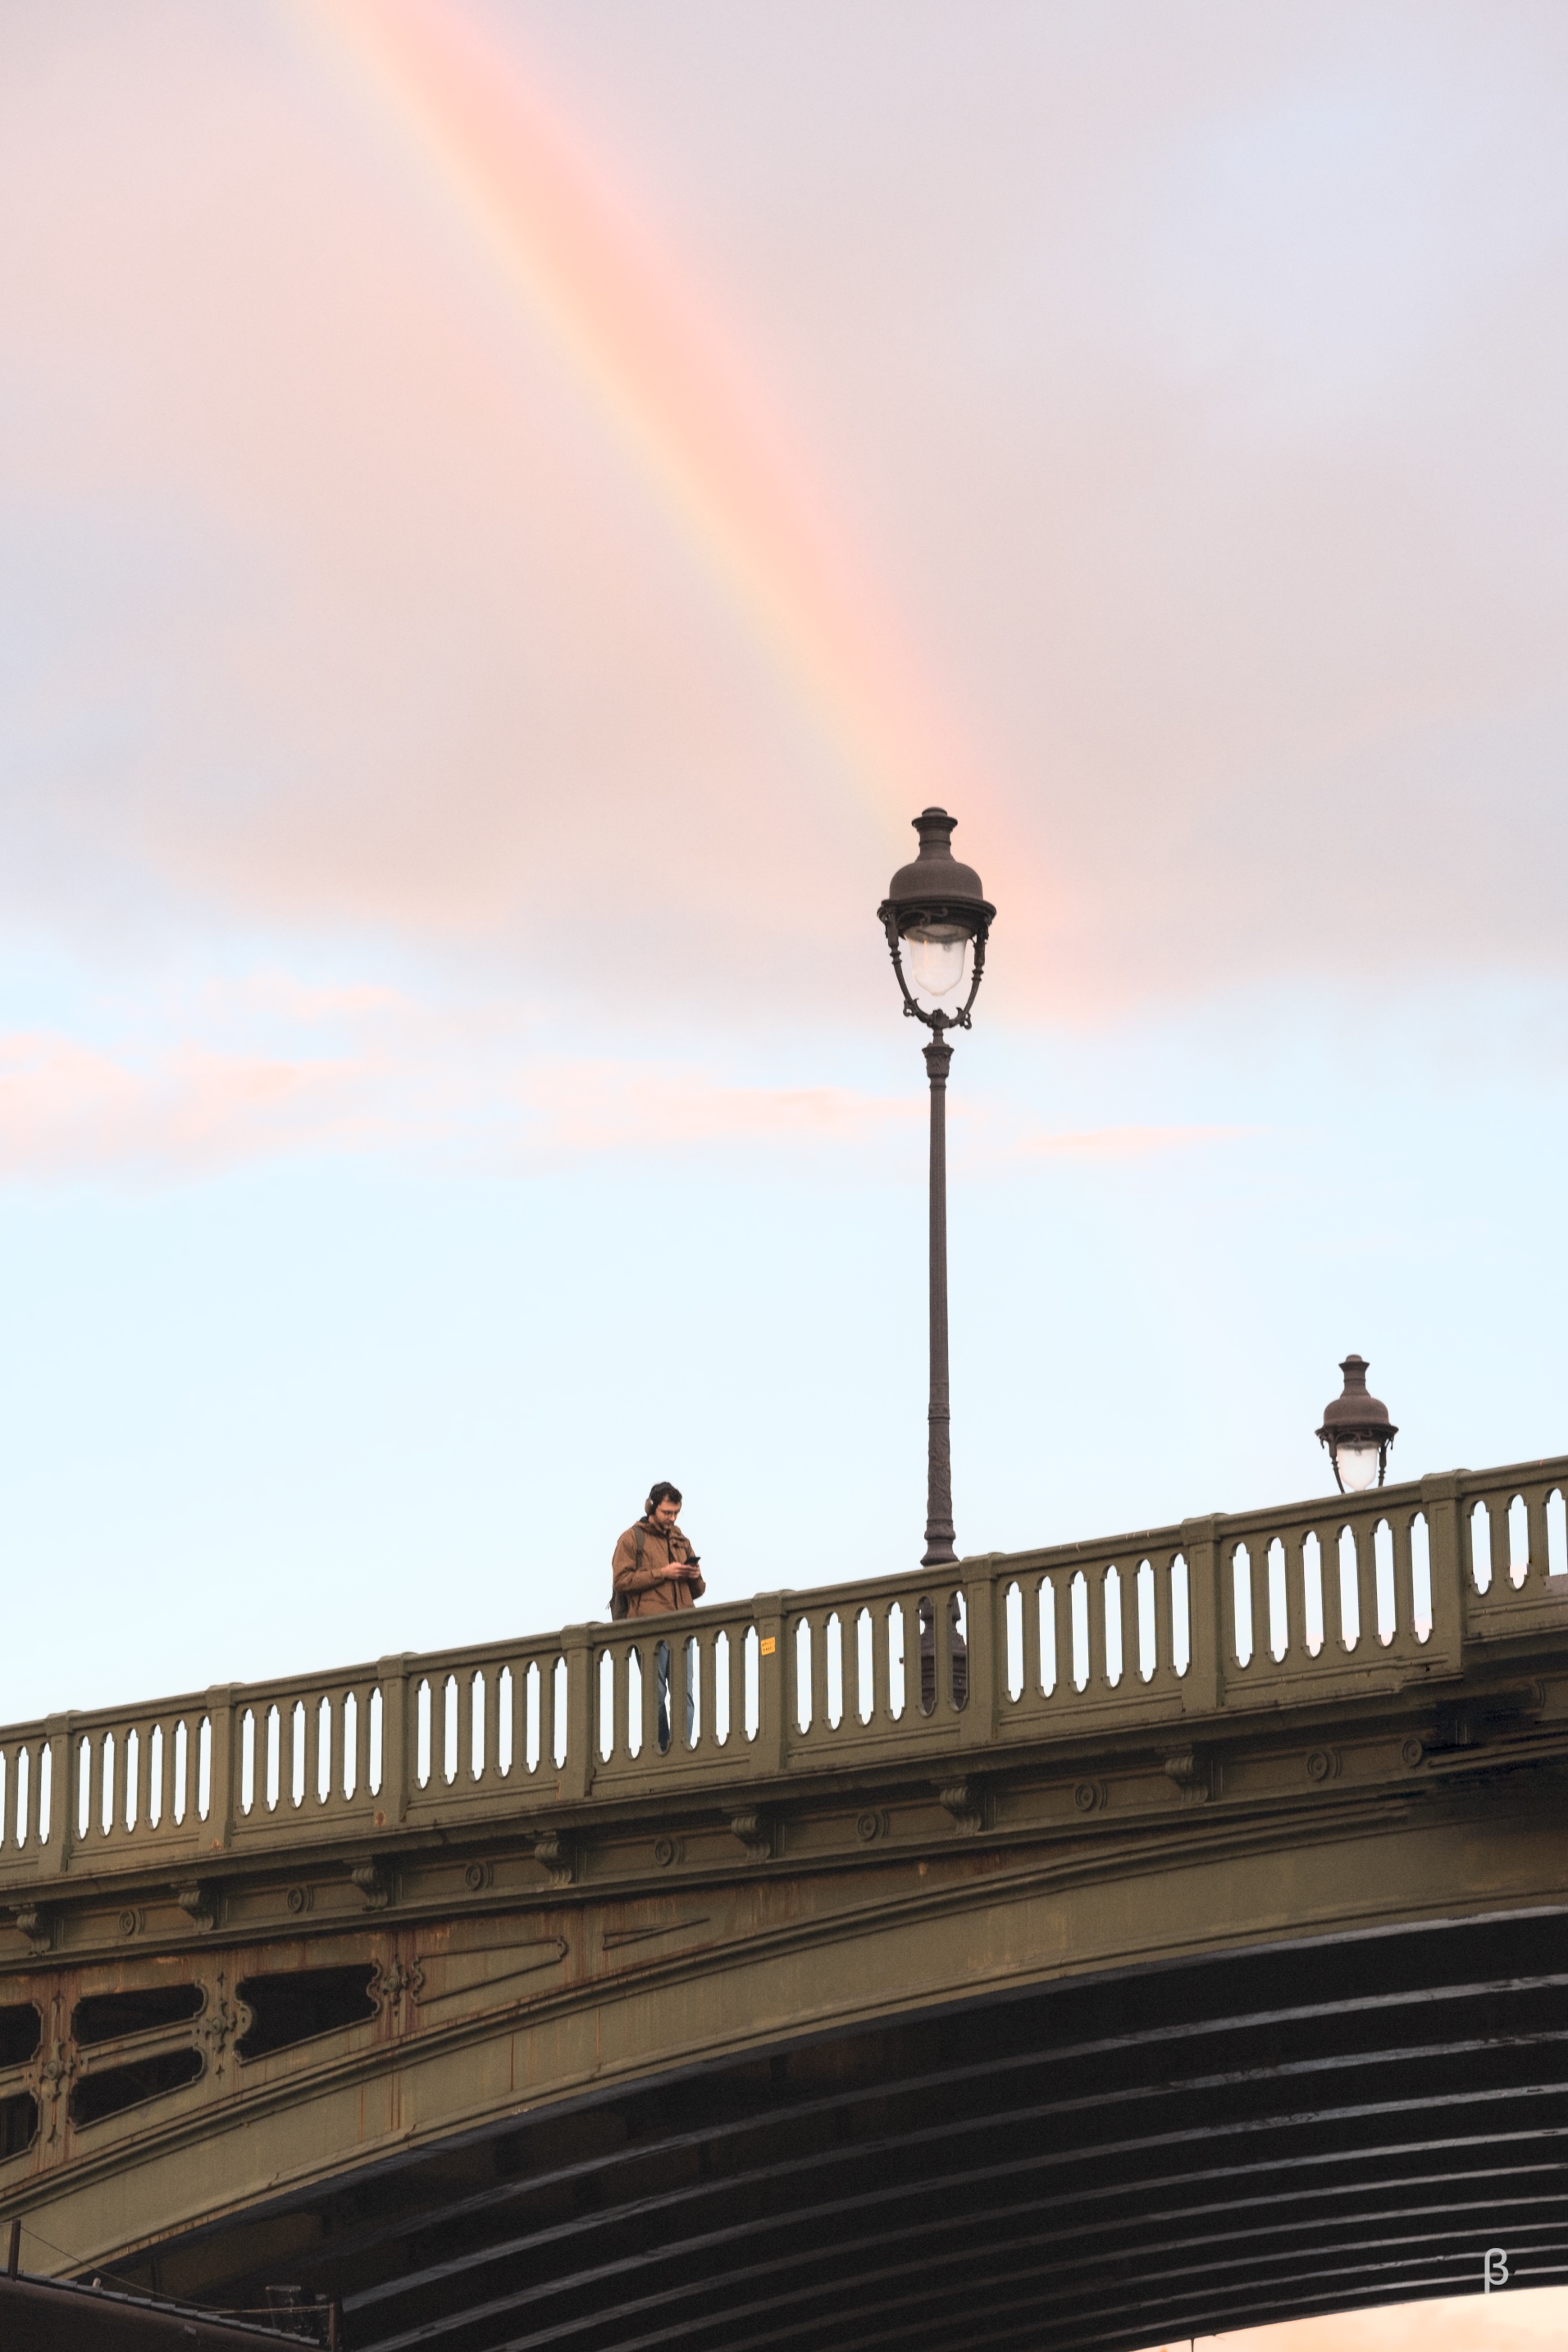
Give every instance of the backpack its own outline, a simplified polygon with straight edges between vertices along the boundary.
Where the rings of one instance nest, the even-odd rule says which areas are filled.
[[[630,1613],[629,1596],[613,1584],[610,1604],[610,1613],[613,1621],[625,1620]],[[640,1573],[643,1562],[646,1536],[646,1528],[640,1520],[636,1528],[635,1570]]]

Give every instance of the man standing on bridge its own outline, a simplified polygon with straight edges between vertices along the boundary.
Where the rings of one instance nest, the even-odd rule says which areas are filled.
[[[692,1608],[706,1589],[697,1556],[676,1521],[683,1496],[669,1482],[657,1482],[648,1495],[644,1517],[620,1536],[613,1555],[611,1614],[617,1619],[648,1616]],[[668,1691],[670,1658],[669,1643],[660,1640],[655,1650],[659,1746],[662,1751],[669,1746]],[[690,1739],[694,1718],[693,1691],[689,1678],[687,1687],[687,1736]]]

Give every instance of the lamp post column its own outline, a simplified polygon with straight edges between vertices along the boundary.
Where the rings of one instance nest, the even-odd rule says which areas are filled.
[[[986,938],[996,910],[984,897],[979,874],[953,858],[950,841],[957,820],[934,806],[913,821],[921,845],[918,857],[895,873],[879,912],[905,1012],[932,1033],[924,1053],[931,1090],[929,1245],[930,1384],[928,1413],[928,1508],[922,1568],[955,1564],[951,1476],[946,1228],[945,1087],[952,1053],[947,1033],[971,1025],[971,1012],[983,975]]]
[[[929,1239],[930,1259],[930,1394],[928,1414],[928,1507],[922,1567],[955,1562],[951,1472],[945,1158],[945,1089],[952,1051],[940,1029],[923,1051],[931,1088]]]

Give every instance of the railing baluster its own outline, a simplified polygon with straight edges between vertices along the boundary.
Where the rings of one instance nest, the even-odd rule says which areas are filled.
[[[481,1668],[484,1710],[481,1747],[482,1779],[487,1786],[492,1787],[499,1781],[501,1751],[500,1728],[502,1667],[500,1661],[490,1661]]]
[[[310,1695],[304,1700],[304,1766],[302,1808],[312,1811],[317,1806],[320,1783],[321,1710],[319,1695]]]
[[[1246,1591],[1247,1594],[1250,1632],[1249,1666],[1262,1668],[1268,1656],[1269,1620],[1268,1603],[1266,1561],[1267,1555],[1266,1541],[1253,1536],[1244,1546]]]
[[[1547,1571],[1549,1550],[1549,1533],[1547,1515],[1547,1502],[1550,1490],[1545,1485],[1534,1485],[1526,1491],[1525,1497],[1529,1546],[1529,1568],[1522,1590],[1539,1593]]]
[[[1382,1650],[1375,1548],[1376,1517],[1364,1513],[1353,1522],[1354,1564],[1360,1627],[1358,1657]]]
[[[680,1684],[683,1705],[679,1723],[680,1743],[687,1752],[700,1752],[711,1745],[707,1711],[703,1708],[703,1683],[709,1681],[709,1708],[711,1704],[710,1675],[704,1677],[704,1643],[699,1635],[688,1633],[679,1638]],[[692,1735],[696,1734],[696,1750],[692,1747]]]
[[[735,1623],[730,1629],[727,1657],[727,1669],[729,1686],[729,1726],[726,1748],[729,1754],[737,1757],[744,1754],[746,1748],[744,1671],[746,1626]]]
[[[638,1642],[640,1665],[641,1718],[641,1760],[645,1768],[658,1753],[658,1639],[647,1631],[647,1621],[644,1621],[644,1627]]]
[[[1102,1616],[1104,1621],[1106,1653],[1105,1681],[1107,1689],[1120,1689],[1127,1679],[1129,1669],[1127,1637],[1126,1578],[1119,1562],[1106,1567],[1102,1579]],[[1113,1685],[1110,1680],[1111,1651],[1115,1649],[1119,1679]]]
[[[1359,1548],[1351,1521],[1342,1520],[1335,1528],[1331,1573],[1336,1639],[1342,1653],[1352,1654],[1365,1636],[1364,1615],[1362,1607]],[[1354,1615],[1347,1605],[1347,1568],[1345,1533],[1351,1531],[1349,1590],[1355,1602]]]
[[[475,1751],[482,1738],[483,1722],[478,1676],[472,1670],[460,1671],[458,1680],[458,1772],[455,1785],[459,1788],[472,1788],[476,1776]],[[479,1769],[482,1774],[482,1755]]]
[[[1174,1684],[1173,1615],[1171,1592],[1172,1555],[1162,1552],[1150,1556],[1153,1580],[1155,1670],[1150,1685],[1151,1689],[1166,1683]]]
[[[810,1736],[815,1741],[826,1736],[832,1731],[827,1714],[826,1642],[826,1612],[815,1608],[807,1617],[810,1666],[811,1708]]]
[[[364,1807],[371,1798],[371,1715],[374,1685],[368,1682],[356,1686],[356,1703],[354,1721],[353,1771],[354,1804]]]
[[[110,1785],[108,1778],[112,1767],[112,1757],[109,1745],[110,1735],[100,1730],[92,1739],[90,1748],[91,1766],[89,1813],[89,1836],[94,1844],[100,1843],[103,1838],[105,1808],[110,1795]],[[29,1813],[36,1792],[36,1773],[29,1784]]]
[[[127,1819],[133,1818],[136,1835],[145,1835],[148,1824],[147,1805],[149,1786],[151,1724],[139,1720],[134,1727],[136,1737],[134,1762],[131,1768],[127,1791]]]
[[[346,1769],[348,1686],[335,1684],[325,1691],[325,1716],[321,1733],[321,1752],[316,1798],[318,1810],[331,1814],[342,1810],[343,1780]]]
[[[1284,1533],[1286,1606],[1288,1629],[1288,1645],[1284,1664],[1288,1668],[1310,1664],[1307,1600],[1306,1530],[1293,1529]]]
[[[1415,1577],[1412,1538],[1413,1512],[1407,1507],[1395,1509],[1387,1516],[1392,1538],[1394,1627],[1390,1654],[1402,1659],[1415,1659],[1420,1655],[1422,1646],[1415,1634]]]
[[[612,1764],[624,1764],[632,1759],[634,1742],[640,1735],[640,1721],[633,1721],[637,1710],[635,1678],[632,1671],[633,1643],[624,1636],[615,1641],[612,1646],[613,1671],[612,1692]]]
[[[1101,1697],[1108,1687],[1108,1662],[1106,1654],[1106,1567],[1098,1563],[1087,1571],[1085,1594],[1087,1605],[1087,1679],[1083,1697],[1090,1703]]]

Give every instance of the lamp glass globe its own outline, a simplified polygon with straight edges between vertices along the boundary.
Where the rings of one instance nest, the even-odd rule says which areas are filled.
[[[970,939],[967,930],[959,925],[933,922],[918,924],[904,935],[903,958],[910,989],[919,1001],[935,1010],[963,989],[968,971]]]
[[[1358,1493],[1367,1491],[1376,1484],[1381,1449],[1375,1444],[1341,1444],[1336,1451],[1335,1460],[1342,1486],[1345,1491]]]

